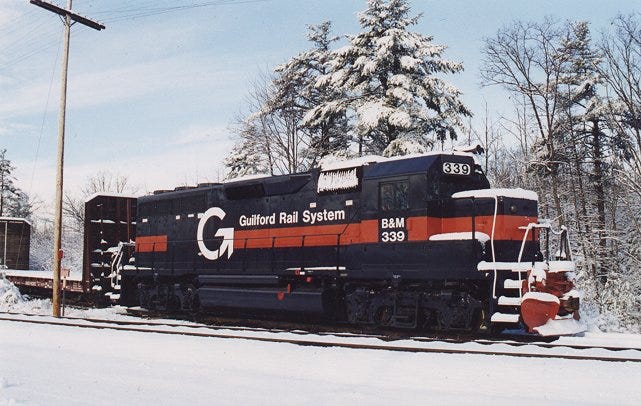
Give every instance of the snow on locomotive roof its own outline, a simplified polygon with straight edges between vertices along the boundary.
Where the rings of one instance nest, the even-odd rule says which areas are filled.
[[[492,189],[485,189],[465,191],[455,193],[451,196],[454,198],[485,198],[506,197],[538,201],[538,196],[536,192],[519,188],[510,189],[504,188],[496,188]]]
[[[224,184],[228,184],[238,182],[253,180],[267,178],[271,177],[271,175],[267,174],[250,174],[226,180],[223,181]]]
[[[342,160],[334,160],[328,161],[324,158],[321,162],[320,167],[321,171],[332,171],[336,170],[347,169],[368,165],[368,164],[380,162],[386,160],[387,158],[381,156],[375,155],[369,155],[352,159]]]
[[[376,163],[391,162],[416,158],[438,156],[455,156],[474,157],[473,153],[457,151],[432,151],[427,153],[417,154],[411,154],[399,156],[386,157],[375,155],[370,155],[342,161],[321,161],[321,171],[329,171],[345,169],[368,165],[372,163]]]

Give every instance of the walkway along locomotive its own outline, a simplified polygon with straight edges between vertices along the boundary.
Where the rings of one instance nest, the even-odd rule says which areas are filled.
[[[446,330],[502,329],[525,325],[529,331],[545,335],[571,334],[583,330],[578,320],[578,297],[568,276],[574,269],[565,243],[554,261],[544,260],[538,233],[550,226],[538,222],[537,194],[519,189],[493,189],[471,154],[455,152],[390,159],[377,157],[363,158],[292,175],[266,177],[159,192],[138,198],[135,252],[130,260],[120,252],[113,275],[118,274],[121,304],[151,309],[176,311],[233,312],[252,315],[289,313],[344,322],[400,328]]]

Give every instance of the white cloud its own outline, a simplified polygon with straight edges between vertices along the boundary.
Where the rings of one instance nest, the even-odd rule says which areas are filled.
[[[101,171],[107,170],[111,173],[128,176],[129,184],[138,188],[140,195],[159,189],[172,189],[177,186],[188,184],[193,185],[204,182],[212,182],[220,180],[224,175],[223,159],[231,150],[233,142],[221,133],[221,129],[215,126],[190,126],[179,133],[184,137],[171,146],[154,154],[138,154],[136,158],[113,156],[108,160],[103,160],[80,163],[69,162],[65,166],[64,189],[72,194],[77,193],[90,177]],[[36,196],[45,201],[44,212],[52,210],[55,182],[55,162],[51,159],[40,159],[35,168],[33,161],[12,161],[16,167],[15,176],[19,180],[18,186],[31,195]],[[210,136],[198,136],[203,134],[210,134]]]
[[[110,103],[121,103],[135,98],[152,95],[159,95],[179,91],[185,94],[229,82],[236,74],[210,58],[198,58],[172,57],[164,59],[74,76],[69,78],[68,98],[69,108],[76,109]],[[0,115],[15,116],[42,112],[50,85],[42,80],[31,85],[5,90],[12,97],[0,98]]]
[[[10,1],[4,0],[0,5],[0,28],[3,28],[3,31],[9,27],[9,24],[22,14],[17,8],[18,4],[17,0]]]
[[[227,126],[213,125],[192,125],[179,132],[180,133],[172,140],[172,145],[185,145],[205,143],[228,138],[229,132]]]

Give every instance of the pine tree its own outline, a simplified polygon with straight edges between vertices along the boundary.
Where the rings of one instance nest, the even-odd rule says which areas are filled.
[[[338,39],[331,36],[331,22],[326,22],[308,27],[308,39],[313,45],[312,49],[301,53],[275,69],[273,74],[263,76],[254,84],[253,89],[248,98],[248,104],[253,112],[246,117],[237,120],[236,132],[239,139],[231,155],[224,163],[230,170],[228,178],[260,173],[281,174],[303,171],[317,165],[323,156],[342,153],[349,148],[349,131],[347,119],[343,113],[338,113],[328,116],[326,121],[316,124],[304,125],[303,116],[309,109],[338,97],[335,89],[328,86],[315,86],[318,77],[327,73],[327,63],[332,43]]]
[[[558,87],[561,98],[560,106],[563,113],[559,125],[556,137],[560,140],[558,159],[567,165],[568,193],[574,203],[574,212],[568,211],[568,221],[574,224],[579,240],[579,244],[586,262],[584,269],[595,293],[600,291],[605,277],[603,271],[605,260],[608,256],[605,229],[605,163],[604,158],[606,146],[604,141],[607,136],[603,131],[603,104],[596,90],[601,83],[598,67],[601,60],[598,54],[592,47],[588,22],[582,21],[565,24],[565,33],[559,41],[558,59],[563,61]]]
[[[6,156],[7,149],[0,149],[0,216],[29,217],[31,214],[31,206],[28,197],[14,184],[15,178],[13,175],[15,168]]]
[[[361,154],[365,143],[366,152],[381,153],[392,142],[402,136],[410,136],[430,147],[434,142],[457,137],[457,130],[463,127],[462,118],[472,115],[459,99],[460,91],[444,80],[436,76],[443,73],[457,73],[463,69],[461,64],[440,58],[446,47],[432,43],[432,37],[408,31],[410,27],[416,24],[421,16],[411,16],[407,0],[368,0],[368,8],[358,15],[362,33],[348,37],[349,44],[333,52],[329,65],[331,70],[316,81],[317,87],[330,86],[346,96],[325,103],[309,111],[305,117],[305,125],[318,125],[343,112],[355,119]]]

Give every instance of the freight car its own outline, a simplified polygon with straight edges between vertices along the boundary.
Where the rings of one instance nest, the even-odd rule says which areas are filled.
[[[0,268],[23,270],[28,269],[29,263],[30,237],[31,225],[26,219],[10,217],[0,217]]]
[[[131,257],[119,251],[113,264],[122,305],[169,311],[231,312],[254,315],[295,314],[347,323],[411,329],[450,330],[502,329],[525,326],[529,331],[545,335],[571,334],[583,330],[578,320],[578,297],[568,276],[574,268],[567,247],[567,233],[561,233],[561,247],[550,261],[543,254],[550,240],[539,236],[551,226],[538,220],[537,194],[519,189],[493,189],[470,153],[435,153],[395,159],[372,157],[325,166],[305,173],[238,180],[222,184],[202,184],[197,187],[158,192],[137,199],[135,246],[121,243],[121,250],[136,250]]]
[[[66,276],[62,287],[69,301],[90,303],[101,305],[117,302],[120,295],[118,277],[113,271],[112,263],[115,252],[126,252],[126,248],[120,247],[121,244],[128,245],[135,237],[136,197],[119,194],[99,193],[89,196],[84,203],[84,228],[83,261],[82,269],[62,269]],[[29,270],[29,246],[30,228],[28,223],[24,220],[0,218],[0,229],[4,230],[3,222],[9,221],[9,246],[7,260],[7,269],[3,272],[9,280],[17,286],[21,292],[39,296],[51,296],[53,284],[51,271],[37,271]],[[22,224],[20,229],[17,224]],[[16,262],[10,262],[15,258]]]

